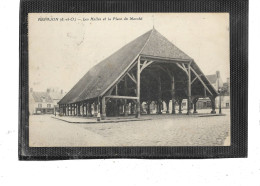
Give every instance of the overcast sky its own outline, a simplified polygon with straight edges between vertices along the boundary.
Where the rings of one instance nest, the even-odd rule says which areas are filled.
[[[54,13],[48,14],[35,13],[29,15],[29,87],[39,91],[44,91],[49,87],[56,87],[68,92],[88,70],[103,59],[107,57],[132,40],[150,30],[154,26],[164,36],[184,52],[194,59],[205,75],[213,74],[219,69],[224,83],[229,75],[229,15],[226,13],[171,13],[145,14],[141,13],[121,14],[54,14]],[[142,20],[124,20],[125,16],[126,17],[142,18]],[[93,21],[82,21],[90,17],[102,19]],[[51,20],[39,21],[39,18],[58,18]],[[71,21],[60,21],[61,18],[72,18]],[[113,17],[122,18],[123,20],[114,20]],[[108,22],[108,18],[112,19]]]

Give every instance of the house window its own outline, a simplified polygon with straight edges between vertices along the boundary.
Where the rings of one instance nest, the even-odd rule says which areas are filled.
[[[47,108],[51,108],[51,104],[47,104]]]
[[[229,107],[229,103],[226,103],[226,107]]]
[[[38,108],[42,108],[42,104],[38,104]]]

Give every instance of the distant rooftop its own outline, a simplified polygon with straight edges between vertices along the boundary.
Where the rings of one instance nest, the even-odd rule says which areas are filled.
[[[213,75],[206,75],[207,78],[210,82],[212,84],[216,83],[217,79],[217,75],[215,74],[211,74]]]
[[[49,102],[49,103],[53,102],[52,98],[50,96],[47,92],[32,92],[32,95],[36,103],[37,102]]]

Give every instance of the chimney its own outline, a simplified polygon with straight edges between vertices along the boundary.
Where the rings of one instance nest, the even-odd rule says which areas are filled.
[[[48,93],[50,93],[50,89],[48,87],[47,92]]]
[[[30,92],[32,93],[33,92],[33,88],[30,88]]]
[[[61,88],[61,94],[63,94],[63,90]]]
[[[216,71],[216,74],[217,78],[220,78],[220,71]]]

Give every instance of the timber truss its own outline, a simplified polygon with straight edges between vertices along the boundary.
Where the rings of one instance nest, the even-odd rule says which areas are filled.
[[[187,114],[191,114],[191,107],[193,103],[193,112],[196,113],[196,103],[200,97],[210,97],[212,104],[212,113],[215,113],[215,101],[216,93],[209,88],[211,85],[205,83],[202,78],[205,75],[196,72],[196,71],[192,66],[193,60],[168,59],[151,56],[147,56],[139,55],[133,62],[131,66],[123,72],[121,76],[104,92],[97,98],[76,103],[63,105],[59,105],[65,115],[76,115],[89,116],[93,115],[92,109],[97,110],[97,113],[101,113],[101,118],[105,119],[107,115],[112,115],[116,116],[119,115],[119,106],[122,106],[124,115],[133,114],[140,118],[141,110],[141,106],[144,101],[147,105],[147,113],[150,114],[150,105],[152,101],[157,103],[158,114],[161,114],[163,100],[166,104],[168,114],[169,112],[169,103],[172,102],[172,109],[171,113],[175,115],[175,104],[178,103],[179,107],[179,113],[181,113],[181,105],[183,99],[187,99],[188,103],[187,108]]]

